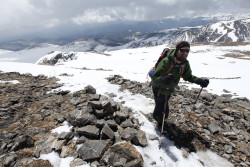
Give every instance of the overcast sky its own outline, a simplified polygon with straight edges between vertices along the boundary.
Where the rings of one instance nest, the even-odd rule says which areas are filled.
[[[250,10],[250,0],[0,0],[0,40],[6,39],[9,37],[22,34],[25,34],[58,28],[58,31],[66,25],[79,26],[84,26],[93,23],[102,23],[116,21],[126,21],[147,20],[156,19],[173,16],[196,16],[200,14],[219,12],[238,12]]]

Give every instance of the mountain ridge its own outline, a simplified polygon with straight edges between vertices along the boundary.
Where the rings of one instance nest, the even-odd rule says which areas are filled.
[[[101,40],[106,40],[109,47],[113,47],[115,45],[120,46],[128,43],[132,43],[134,37],[135,43],[130,46],[134,47],[138,46],[136,39],[145,40],[150,40],[152,44],[145,44],[145,46],[150,45],[158,45],[164,42],[169,42],[169,39],[163,38],[163,42],[148,39],[155,35],[158,36],[165,36],[169,35],[171,39],[174,38],[181,33],[180,29],[186,29],[190,28],[193,29],[200,28],[204,26],[218,22],[225,21],[231,21],[243,19],[250,18],[250,14],[235,14],[226,14],[208,15],[200,16],[192,18],[178,17],[167,17],[162,19],[149,21],[131,22],[114,22],[110,24],[98,24],[89,28],[85,27],[84,28],[72,29],[72,32],[61,33],[61,36],[55,37],[56,33],[49,35],[49,33],[33,34],[26,37],[25,36],[21,37],[17,40],[4,41],[0,42],[0,48],[2,49],[16,51],[21,50],[32,47],[36,47],[43,43],[49,43],[62,46],[78,41],[82,39],[90,39],[97,40],[99,43],[100,39],[104,44],[106,43]],[[173,32],[173,34],[163,34],[167,31]],[[173,31],[177,29],[176,33]]]
[[[199,29],[191,31],[189,30],[187,31],[179,37],[178,38],[177,40],[187,40],[191,42],[248,42],[250,39],[250,32],[249,34],[250,26],[250,20],[249,18],[247,19],[243,19],[231,21],[223,21],[211,24],[209,24]]]
[[[209,24],[204,26],[192,27],[183,27],[148,33],[136,33],[128,35],[121,39],[120,44],[116,43],[115,42],[116,46],[112,44],[112,40],[107,39],[88,39],[78,40],[71,43],[63,46],[63,49],[69,51],[70,49],[75,51],[87,48],[85,51],[109,51],[122,49],[135,48],[145,47],[165,44],[170,43],[175,43],[184,40],[193,43],[209,42],[214,43],[218,42],[222,43],[227,42],[250,42],[250,19],[239,19],[241,20],[226,21],[222,21],[214,23]]]

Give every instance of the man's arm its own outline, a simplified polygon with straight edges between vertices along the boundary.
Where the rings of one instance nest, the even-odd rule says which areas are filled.
[[[186,81],[193,83],[196,83],[198,78],[196,76],[192,75],[192,71],[189,63],[188,61],[185,65],[184,70],[184,74],[183,72],[182,78]]]
[[[192,71],[190,67],[189,63],[186,63],[185,67],[186,69],[184,71],[183,76],[182,76],[185,81],[188,81],[192,83],[195,83],[201,86],[202,87],[207,87],[209,83],[209,80],[208,79],[204,79],[196,77],[197,76],[192,75]]]

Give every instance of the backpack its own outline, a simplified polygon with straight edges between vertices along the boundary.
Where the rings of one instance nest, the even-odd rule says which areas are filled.
[[[170,55],[171,54],[168,54],[170,50],[169,48],[164,48],[164,49],[161,54],[161,55],[158,59],[154,67],[151,68],[148,73],[148,77],[149,75],[151,79],[153,75],[156,68],[162,59]],[[167,75],[173,66],[174,63],[172,59],[170,67],[166,73],[165,76]],[[184,67],[186,66],[182,65],[181,70],[182,68],[181,73],[181,77],[184,71]]]

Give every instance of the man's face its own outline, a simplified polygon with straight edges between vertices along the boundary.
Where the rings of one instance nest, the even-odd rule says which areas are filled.
[[[190,49],[189,47],[183,47],[177,51],[176,55],[176,59],[180,62],[182,63],[182,62],[186,61],[187,57],[189,53]]]

